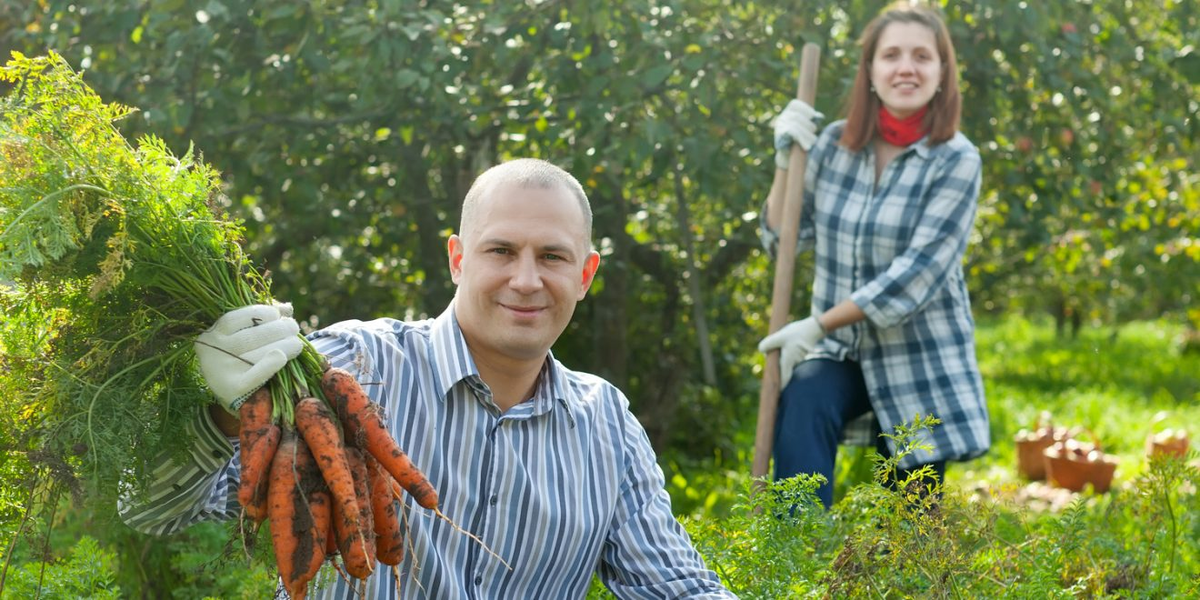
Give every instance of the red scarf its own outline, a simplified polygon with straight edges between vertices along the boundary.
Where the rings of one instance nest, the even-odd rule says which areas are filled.
[[[879,109],[879,132],[884,141],[899,147],[906,147],[925,136],[929,132],[923,122],[928,106],[924,106],[920,110],[906,118],[899,118],[894,116],[885,108],[881,105]]]

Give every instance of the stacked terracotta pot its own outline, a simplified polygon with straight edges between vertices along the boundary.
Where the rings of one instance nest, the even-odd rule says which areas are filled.
[[[1056,443],[1044,450],[1045,467],[1048,481],[1057,486],[1078,492],[1083,490],[1087,484],[1091,484],[1096,493],[1105,493],[1111,486],[1118,459],[1101,452],[1097,444],[1084,442],[1074,439],[1067,439]]]
[[[1182,459],[1186,457],[1189,447],[1189,440],[1187,432],[1183,430],[1167,429],[1147,437],[1146,446],[1146,453],[1149,458],[1165,455]]]
[[[1078,428],[1069,428],[1053,425],[1049,413],[1041,413],[1039,420],[1039,426],[1036,431],[1021,430],[1016,436],[1017,469],[1020,476],[1033,481],[1048,480],[1053,485],[1074,491],[1081,491],[1090,483],[1096,492],[1103,493],[1110,488],[1117,463],[1116,459],[1101,452],[1097,444],[1084,442],[1077,439],[1085,430]]]

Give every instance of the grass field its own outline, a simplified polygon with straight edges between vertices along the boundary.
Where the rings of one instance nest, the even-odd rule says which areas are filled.
[[[1049,323],[1035,324],[1018,319],[982,324],[977,335],[979,357],[986,388],[992,425],[993,450],[981,460],[955,466],[949,478],[964,480],[979,478],[993,482],[1011,481],[1015,462],[1013,437],[1021,428],[1035,429],[1041,412],[1049,412],[1057,425],[1082,427],[1092,433],[1104,450],[1120,457],[1116,481],[1125,481],[1145,470],[1144,445],[1147,435],[1169,428],[1190,430],[1194,434],[1200,433],[1200,352],[1181,352],[1182,326],[1160,322],[1130,324],[1118,329],[1083,329],[1077,339],[1058,339]]]

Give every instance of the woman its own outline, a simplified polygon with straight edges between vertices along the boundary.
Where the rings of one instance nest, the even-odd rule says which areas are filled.
[[[790,145],[796,142],[809,151],[798,249],[816,248],[811,317],[789,324],[760,342],[760,351],[780,349],[783,387],[776,427],[775,478],[818,472],[828,480],[817,493],[827,508],[832,504],[832,483],[838,442],[871,444],[888,457],[897,449],[881,436],[920,414],[936,416],[943,423],[920,437],[932,448],[903,457],[897,479],[926,464],[942,479],[947,460],[963,460],[982,455],[989,447],[988,416],[974,346],[974,326],[961,267],[976,210],[981,174],[979,151],[957,130],[961,108],[954,51],[945,23],[933,9],[905,4],[891,6],[869,23],[861,39],[862,53],[845,120],[830,124],[817,137],[815,120],[822,116],[800,100],[792,101],[775,122],[777,174],[764,210],[763,242],[770,252],[775,250]]]

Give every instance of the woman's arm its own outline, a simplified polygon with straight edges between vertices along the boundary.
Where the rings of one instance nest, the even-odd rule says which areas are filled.
[[[850,299],[846,299],[834,306],[817,317],[818,322],[825,333],[828,334],[839,328],[854,324],[863,320],[866,318],[866,313],[856,304]]]
[[[812,247],[815,234],[813,215],[816,203],[815,192],[824,154],[830,151],[841,131],[839,124],[835,123],[824,129],[813,146],[808,151],[804,185],[803,202],[797,238],[797,246],[795,251],[799,253]],[[777,167],[760,219],[760,238],[769,256],[774,257],[777,250],[778,234],[785,202],[784,198],[788,171]]]
[[[763,215],[765,227],[773,231],[778,231],[782,218],[782,212],[784,203],[783,196],[785,192],[787,176],[787,171],[782,169],[776,168],[773,182],[767,197],[766,208],[765,214]]]

